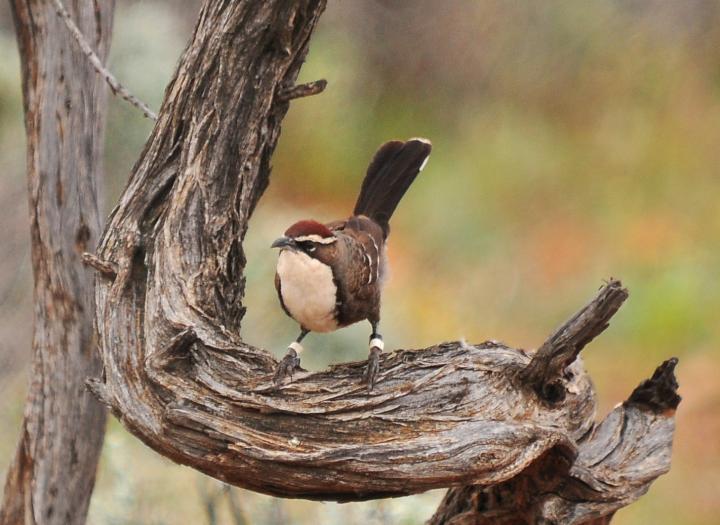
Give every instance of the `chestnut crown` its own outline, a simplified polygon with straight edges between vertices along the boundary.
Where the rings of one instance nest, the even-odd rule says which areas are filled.
[[[322,243],[333,242],[335,237],[331,230],[326,226],[314,220],[302,220],[292,225],[286,230],[284,235],[289,238],[301,241],[305,240]]]

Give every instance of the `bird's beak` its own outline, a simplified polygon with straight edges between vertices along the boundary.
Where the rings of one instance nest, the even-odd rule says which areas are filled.
[[[281,237],[277,239],[272,243],[271,248],[278,248],[292,247],[296,246],[294,240],[288,237]]]

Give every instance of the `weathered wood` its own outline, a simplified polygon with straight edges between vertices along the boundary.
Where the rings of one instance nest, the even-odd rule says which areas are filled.
[[[294,85],[312,31],[324,7],[324,0],[219,2],[206,0],[190,43],[169,86],[157,122],[120,201],[107,224],[94,264],[103,274],[96,279],[97,322],[106,378],[91,384],[127,428],[159,453],[231,484],[279,496],[348,501],[416,493],[438,487],[473,485],[490,487],[519,482],[531,502],[539,489],[557,484],[581,468],[586,479],[602,479],[607,458],[583,464],[584,442],[612,424],[595,427],[595,393],[576,354],[605,327],[627,294],[619,282],[611,281],[534,356],[492,341],[472,346],[463,342],[445,343],[421,350],[399,351],[383,355],[381,376],[372,394],[361,383],[365,362],[338,364],[320,373],[296,373],[293,382],[276,388],[271,379],[277,362],[267,351],[244,344],[240,334],[243,307],[245,255],[241,244],[253,210],[268,183],[271,157],[288,104],[285,87]],[[614,505],[632,502],[663,469],[648,469],[636,485],[592,488]],[[658,423],[649,426],[663,453],[668,456],[673,427]],[[561,512],[584,514],[582,506],[594,494],[582,493]],[[615,417],[626,419],[647,413],[634,406]],[[622,433],[618,446],[633,446]]]
[[[607,328],[610,319],[617,311],[628,296],[627,290],[623,288],[619,281],[611,279],[598,296],[564,324],[537,350],[531,362],[520,374],[522,381],[533,388],[544,399],[550,403],[555,403],[563,400],[565,395],[564,376],[566,369],[577,357],[584,347]]]
[[[669,470],[674,424],[674,411],[680,400],[676,392],[677,385],[673,373],[677,360],[673,358],[659,366],[651,379],[644,381],[623,404],[618,406],[599,424],[577,441],[579,449],[578,457],[571,465],[550,456],[523,472],[520,476],[489,488],[470,486],[449,490],[429,525],[463,525],[467,524],[528,525],[543,523],[597,525],[608,523],[615,511],[637,499],[647,491],[652,481]]]
[[[97,187],[100,176],[107,91],[50,2],[38,0],[11,0],[21,58],[26,131],[32,263],[34,279],[34,312],[33,363],[24,420],[17,452],[8,472],[0,516],[1,524],[83,524],[85,520],[104,432],[105,410],[85,389],[85,378],[99,375],[100,363],[93,332],[94,306],[92,291],[92,273],[81,265],[80,254],[95,247],[100,232]],[[110,38],[114,2],[77,1],[72,4],[71,16],[84,33],[92,36],[92,43],[100,56],[106,56]]]

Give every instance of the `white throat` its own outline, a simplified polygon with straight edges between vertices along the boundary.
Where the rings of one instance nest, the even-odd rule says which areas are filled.
[[[287,249],[283,249],[278,257],[277,271],[280,281],[280,287],[283,303],[293,318],[305,328],[312,331],[321,332],[329,332],[338,328],[337,322],[335,318],[337,289],[334,282],[331,268],[327,265],[302,252]]]

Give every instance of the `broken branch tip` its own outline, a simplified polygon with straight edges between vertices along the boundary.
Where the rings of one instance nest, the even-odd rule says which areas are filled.
[[[668,410],[675,410],[679,404],[682,398],[676,393],[679,386],[674,371],[679,361],[677,357],[672,357],[664,362],[656,368],[651,378],[645,380],[638,385],[625,403],[625,405],[633,405],[650,409],[655,412],[662,412]]]

